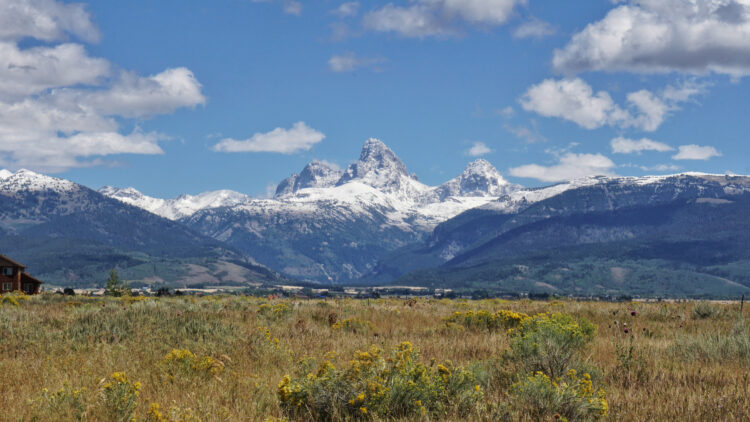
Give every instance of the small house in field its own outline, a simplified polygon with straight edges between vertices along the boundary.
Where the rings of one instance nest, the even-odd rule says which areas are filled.
[[[35,294],[39,293],[42,282],[25,272],[25,266],[3,255],[0,255],[0,294],[16,291],[22,291],[27,294]]]

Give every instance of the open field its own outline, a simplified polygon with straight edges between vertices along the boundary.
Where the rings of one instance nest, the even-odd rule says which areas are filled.
[[[45,294],[16,300],[6,297],[0,303],[0,421],[54,420],[174,420],[241,421],[318,418],[376,420],[548,420],[575,414],[569,420],[750,420],[750,323],[739,314],[739,304],[693,303],[608,303],[602,302],[402,299],[273,300],[236,296],[149,298],[85,298]],[[552,381],[528,375],[539,365]],[[542,313],[565,315],[524,318]]]

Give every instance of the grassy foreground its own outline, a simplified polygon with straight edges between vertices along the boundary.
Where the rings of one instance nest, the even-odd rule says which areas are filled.
[[[0,297],[0,421],[90,420],[184,421],[347,420],[571,420],[750,420],[750,324],[739,313],[738,306],[701,303],[615,303],[560,301],[543,302],[488,300],[267,300],[248,297],[94,298],[42,295],[26,298]]]

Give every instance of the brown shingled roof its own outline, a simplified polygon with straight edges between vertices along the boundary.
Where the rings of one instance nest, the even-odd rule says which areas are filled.
[[[25,268],[27,267],[1,254],[0,255],[0,266],[8,266]]]
[[[29,281],[40,284],[43,284],[43,282],[39,280],[27,273],[23,272],[22,274],[21,272],[22,282],[27,281]]]

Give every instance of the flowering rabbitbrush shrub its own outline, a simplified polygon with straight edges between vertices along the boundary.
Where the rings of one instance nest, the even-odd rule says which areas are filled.
[[[415,417],[421,415],[443,416],[451,410],[465,412],[470,412],[478,406],[483,396],[483,391],[476,382],[476,376],[470,371],[447,362],[433,369],[419,362],[419,356],[410,343],[404,342],[390,352],[389,357],[384,357],[382,350],[374,346],[367,352],[358,352],[345,368],[339,370],[328,359],[313,370],[309,362],[301,362],[299,374],[293,378],[287,374],[278,385],[278,397],[285,414],[295,420],[312,420],[316,421]]]
[[[264,303],[259,306],[258,313],[259,315],[271,320],[278,320],[290,316],[292,312],[291,308],[287,305],[283,303],[278,303],[274,305]]]
[[[530,416],[534,420],[550,420],[557,419],[575,421],[594,421],[606,418],[608,411],[608,404],[603,390],[594,391],[590,376],[586,373],[578,377],[575,370],[571,369],[565,376],[552,379],[540,371],[526,377],[512,386],[510,392],[512,407],[521,413]]]
[[[502,310],[492,313],[482,310],[477,311],[468,311],[464,313],[457,311],[443,320],[447,323],[451,323],[460,324],[469,329],[476,330],[487,330],[492,331],[502,329],[508,330],[516,327],[529,317],[528,315],[507,310]]]
[[[199,376],[208,377],[220,374],[224,369],[224,364],[220,361],[208,356],[199,357],[190,351],[185,349],[173,349],[162,359],[161,364],[165,371],[173,381],[178,376],[188,377],[193,376]]]
[[[517,328],[509,331],[511,337],[510,354],[505,357],[520,367],[521,373],[535,373],[540,371],[552,378],[561,377],[570,369],[577,355],[593,338],[596,332],[596,326],[585,320],[578,321],[568,314],[557,313],[553,314],[540,314],[523,320]]]
[[[68,421],[66,420],[76,421],[83,420],[86,411],[87,403],[86,389],[82,388],[76,389],[67,384],[55,392],[51,392],[46,388],[42,389],[42,394],[37,398],[31,401],[30,405],[34,406],[38,413],[33,420],[44,420],[44,416],[54,415],[57,420]]]
[[[131,421],[136,408],[141,387],[141,382],[131,382],[123,372],[114,372],[110,376],[106,383],[102,385],[101,389],[103,405],[109,420],[112,421],[122,422]]]
[[[12,293],[8,293],[0,295],[0,305],[7,304],[16,307],[20,306],[20,303],[29,299],[29,296],[21,292],[14,292]]]

